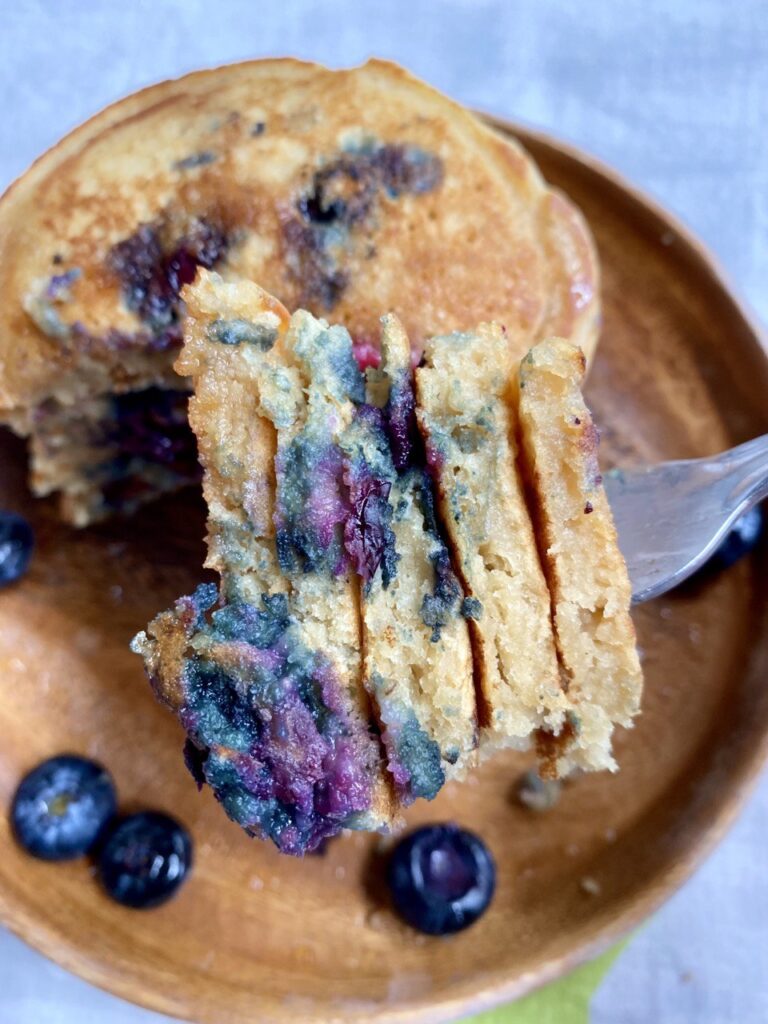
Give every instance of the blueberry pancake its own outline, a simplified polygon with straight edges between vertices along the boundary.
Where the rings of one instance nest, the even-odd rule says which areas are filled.
[[[285,366],[259,374],[262,413],[273,422],[277,433],[276,476],[276,548],[280,571],[291,580],[293,607],[305,633],[318,645],[334,646],[347,634],[347,664],[359,655],[356,615],[362,615],[363,682],[370,695],[380,724],[388,767],[400,804],[421,797],[433,799],[447,777],[463,771],[475,745],[475,709],[471,658],[459,584],[454,576],[431,509],[431,486],[412,444],[415,439],[412,377],[409,342],[396,317],[385,318],[383,365],[366,387],[348,332],[298,310],[286,336],[284,364],[294,361],[299,370],[299,389],[287,385]]]
[[[77,402],[77,414],[56,402],[47,402],[35,412],[40,427],[30,433],[30,464],[32,489],[39,497],[58,491],[60,513],[66,521],[81,525],[92,519],[102,518],[106,510],[119,508],[122,514],[130,514],[151,498],[174,491],[200,479],[200,469],[187,418],[187,391],[184,381],[179,379],[175,386],[150,387],[142,390],[85,395]]]
[[[614,724],[629,726],[639,710],[642,678],[630,613],[631,587],[602,482],[597,459],[599,435],[580,391],[586,362],[580,349],[555,337],[535,346],[520,364],[517,398],[523,471],[528,482],[543,564],[551,596],[556,643],[568,696],[574,708],[572,727],[576,738],[564,757],[585,768],[616,768],[610,752],[610,736]],[[542,753],[555,761],[563,757],[562,744],[543,740]]]
[[[320,652],[362,716],[371,715],[366,690],[380,725],[389,782],[401,804],[435,796],[446,779],[465,771],[477,742],[472,662],[461,590],[435,518],[432,491],[415,428],[413,380],[408,339],[394,315],[385,318],[382,367],[364,378],[355,359],[350,334],[299,310],[288,322],[284,309],[255,285],[228,283],[214,273],[201,271],[195,285],[184,292],[188,305],[184,346],[176,368],[194,384],[188,416],[198,438],[209,517],[207,566],[221,574],[221,606],[210,618],[214,628],[222,616],[251,621],[274,606],[290,619],[290,634],[305,652]],[[204,612],[192,597],[157,619],[137,642],[159,695],[179,713],[204,761],[203,775],[209,781],[211,738],[188,724],[189,663],[210,643]],[[388,792],[372,764],[379,790],[373,803],[380,815],[356,813],[355,825],[368,828],[386,823]],[[275,837],[265,825],[243,820],[238,804],[236,818],[250,830]],[[210,703],[226,716],[215,691]]]
[[[32,166],[0,199],[0,419],[32,439],[32,485],[37,493],[60,492],[64,517],[80,525],[136,505],[197,477],[193,439],[184,426],[185,384],[172,374],[184,310],[181,290],[201,267],[259,282],[292,309],[303,307],[349,329],[361,360],[376,362],[379,311],[397,311],[415,348],[431,335],[466,328],[494,316],[507,325],[510,352],[518,357],[546,334],[561,333],[591,352],[597,339],[597,261],[588,229],[569,201],[546,185],[527,153],[401,69],[380,61],[339,72],[290,60],[269,60],[201,72],[133,94],[79,127]]]
[[[508,403],[512,366],[504,329],[496,324],[484,324],[474,331],[433,338],[427,344],[422,365],[416,370],[418,422],[426,443],[427,457],[436,481],[440,507],[465,591],[478,682],[482,748],[486,754],[501,746],[528,747],[537,729],[561,734],[570,705],[562,689],[550,617],[550,601],[517,468],[512,411]]]
[[[188,733],[187,761],[199,784],[208,783],[230,817],[252,834],[273,840],[282,852],[301,855],[344,828],[385,829],[392,821],[393,807],[379,740],[362,680],[357,584],[345,561],[336,526],[340,501],[332,432],[349,387],[363,387],[349,344],[341,355],[331,331],[301,313],[289,324],[283,308],[253,284],[226,284],[216,275],[202,274],[195,287],[187,289],[186,343],[178,360],[179,371],[193,381],[189,420],[198,438],[208,508],[208,565],[220,572],[221,586],[205,585],[159,616],[132,643],[143,657],[157,695],[175,711]]]
[[[363,543],[356,545],[357,568],[362,580],[361,596],[365,681],[378,712],[390,767],[400,801],[406,804],[418,797],[432,799],[447,778],[460,776],[471,761],[476,742],[476,719],[472,661],[461,586],[453,571],[449,553],[435,517],[432,481],[426,471],[415,427],[413,380],[408,339],[399,320],[390,314],[383,318],[381,370],[368,372],[368,403],[360,407],[341,440],[347,463],[346,478],[350,488],[350,500],[356,514],[350,524],[361,531]],[[381,556],[368,538],[381,538]]]
[[[184,292],[187,314],[177,371],[193,383],[188,415],[198,441],[208,519],[208,566],[220,573],[220,587],[204,586],[155,619],[134,641],[159,696],[177,713],[188,732],[187,759],[199,782],[208,782],[231,817],[253,834],[272,838],[283,852],[303,853],[343,828],[383,829],[393,822],[396,806],[435,796],[447,778],[460,777],[480,751],[535,745],[544,774],[615,767],[610,748],[614,724],[629,725],[638,709],[641,681],[629,611],[629,586],[596,466],[596,433],[579,391],[585,362],[578,348],[555,339],[530,351],[515,375],[504,328],[494,323],[430,339],[414,376],[409,340],[395,314],[383,317],[380,367],[360,371],[349,332],[300,310],[290,317],[280,303],[251,282],[230,282],[204,269]]]

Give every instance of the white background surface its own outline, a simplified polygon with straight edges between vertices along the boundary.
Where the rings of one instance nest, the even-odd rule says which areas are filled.
[[[639,4],[619,0],[494,2],[399,0],[393,3],[232,0],[127,0],[99,3],[90,0],[0,1],[0,189],[69,128],[110,101],[138,87],[201,66],[254,56],[294,54],[336,65],[356,63],[370,54],[393,57],[463,102],[546,128],[603,158],[680,215],[712,247],[762,317],[768,322],[768,8],[766,0],[647,0]],[[768,783],[765,777],[735,830],[699,873],[634,940],[598,993],[591,1012],[594,1024],[764,1024],[768,1019]],[[0,1024],[158,1024],[166,1019],[125,1004],[64,973],[0,929]]]

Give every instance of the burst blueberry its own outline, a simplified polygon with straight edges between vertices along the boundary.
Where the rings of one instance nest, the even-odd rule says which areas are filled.
[[[0,512],[0,587],[16,581],[26,572],[30,559],[34,541],[32,529],[25,519],[15,514],[8,512]]]
[[[348,257],[356,239],[369,241],[376,224],[378,207],[385,196],[391,201],[406,193],[420,196],[437,188],[442,184],[444,170],[441,157],[418,147],[379,143],[371,141],[359,146],[346,146],[335,158],[323,163],[315,172],[307,190],[298,197],[294,214],[283,222],[283,232],[287,269],[300,291],[299,305],[333,309],[349,284],[349,267],[356,263]],[[340,259],[346,249],[348,259]]]
[[[495,890],[495,865],[489,850],[479,837],[452,824],[425,826],[405,837],[396,848],[389,863],[388,878],[395,907],[401,916],[416,929],[431,935],[447,935],[464,929],[472,924],[486,911]]]
[[[172,897],[186,878],[192,863],[192,840],[186,829],[171,817],[158,812],[143,812],[121,819],[108,834],[99,855],[98,864],[102,885],[112,898],[125,906],[137,909],[146,909],[160,905]]]
[[[173,328],[178,333],[178,323],[182,310],[180,292],[183,286],[193,281],[199,266],[210,269],[226,256],[230,240],[220,224],[200,218],[190,220],[185,233],[173,242],[168,240],[169,226],[161,219],[152,223],[141,224],[133,234],[114,245],[107,254],[107,266],[120,280],[125,302],[157,336]]]
[[[62,755],[47,760],[31,771],[22,781],[14,797],[11,812],[11,822],[17,840],[29,853],[41,859],[56,861],[76,858],[90,851],[99,840],[116,811],[116,797],[114,785],[108,772],[96,762],[73,755]]]

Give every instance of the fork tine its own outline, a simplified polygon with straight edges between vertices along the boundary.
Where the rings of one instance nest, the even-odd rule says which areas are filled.
[[[698,569],[715,551],[739,516],[768,495],[768,434],[714,457],[670,462],[634,470],[612,470],[605,475],[605,485],[619,537],[619,544],[628,566],[635,603],[660,595],[680,583]]]

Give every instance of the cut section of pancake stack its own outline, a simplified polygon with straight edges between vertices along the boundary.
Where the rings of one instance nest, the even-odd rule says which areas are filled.
[[[520,366],[511,355],[503,328],[493,324],[430,339],[414,375],[408,338],[396,316],[383,317],[380,367],[360,372],[349,333],[301,311],[292,314],[254,284],[229,282],[203,270],[184,294],[188,312],[177,370],[193,382],[189,419],[197,437],[208,506],[208,566],[220,573],[220,588],[205,586],[158,617],[135,640],[159,696],[176,712],[188,732],[187,761],[200,783],[207,782],[232,818],[253,834],[272,839],[283,852],[301,854],[343,828],[379,829],[393,826],[401,806],[436,795],[443,783],[501,747],[536,747],[542,772],[560,776],[575,768],[614,768],[610,739],[614,724],[630,725],[639,707],[641,676],[629,614],[630,588],[596,464],[596,432],[580,393],[584,359],[577,348],[556,338],[536,346]]]

